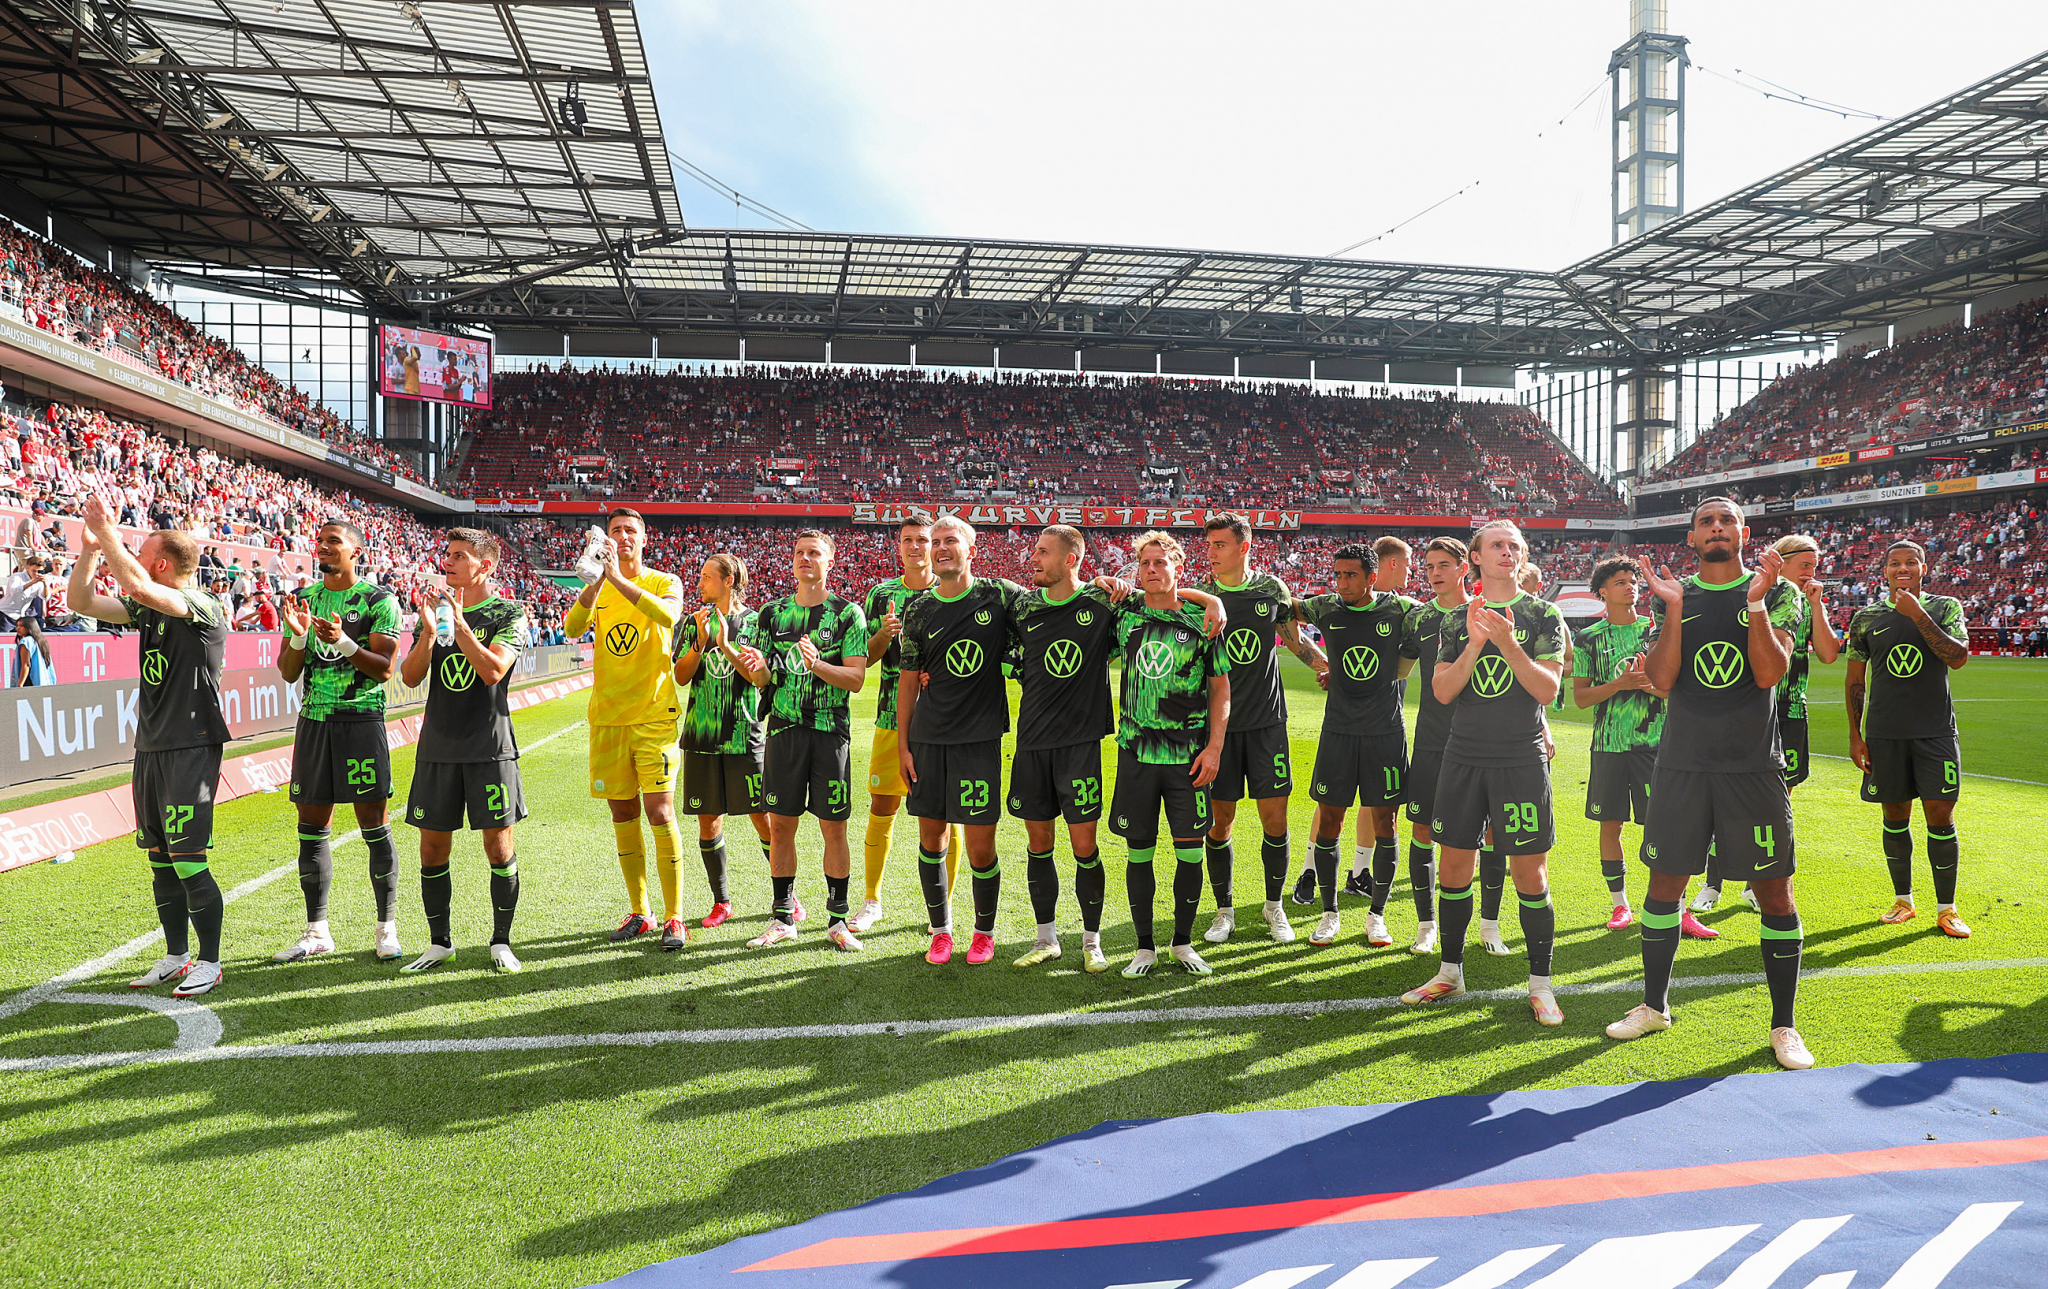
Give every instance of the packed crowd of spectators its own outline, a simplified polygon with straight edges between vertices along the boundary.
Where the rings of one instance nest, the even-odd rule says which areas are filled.
[[[1074,498],[1105,502],[1172,501],[1255,508],[1320,508],[1336,505],[1405,513],[1473,513],[1512,504],[1518,512],[1610,516],[1622,512],[1616,492],[1585,470],[1527,411],[1510,405],[1316,388],[1307,385],[1033,373],[971,374],[760,366],[663,373],[565,368],[501,374],[495,408],[477,417],[459,483],[473,494],[733,502],[771,495],[840,502],[855,499]]]
[[[340,516],[354,522],[366,536],[358,571],[365,577],[395,590],[408,605],[416,588],[439,577],[440,536],[411,512],[264,465],[167,438],[99,410],[52,403],[36,409],[0,403],[0,500],[30,512],[9,543],[16,561],[30,553],[47,554],[60,566],[76,556],[55,517],[82,513],[85,497],[97,493],[131,529],[178,528],[192,533],[202,546],[202,581],[228,595],[239,620],[252,606],[258,611],[239,625],[258,630],[265,615],[260,602],[297,590],[303,580],[280,560],[252,556],[246,565],[236,546],[309,553],[321,522]],[[502,592],[533,604],[537,615],[558,616],[570,593],[537,574],[517,552],[509,552],[497,580]]]
[[[1919,542],[1929,551],[1928,590],[1960,598],[1971,626],[1995,629],[2009,648],[2016,643],[2038,655],[2048,638],[2048,516],[2042,509],[2048,497],[2036,492],[1978,505],[1964,505],[1923,515],[1910,525],[1900,518],[1900,507],[1886,507],[1834,517],[1759,517],[1752,522],[1754,550],[1789,532],[1804,532],[1817,538],[1823,551],[1819,574],[1829,584],[1831,614],[1838,630],[1845,630],[1850,613],[1886,594],[1879,565],[1886,544],[1903,536]],[[1682,546],[1669,541],[1634,546],[1637,555],[1684,567]]]
[[[1855,351],[1784,375],[1722,419],[1651,478],[1674,478],[1769,461],[1793,459],[1863,446],[1890,444],[2041,415],[2048,407],[2048,300],[2033,300],[1977,319],[1966,329],[1960,321],[1884,349]]]
[[[298,389],[276,378],[241,352],[204,331],[136,287],[85,263],[68,251],[0,219],[0,308],[18,313],[23,322],[174,381],[305,434],[335,443],[341,450],[418,481],[417,463],[347,424]]]
[[[1642,501],[1640,514],[1664,514],[1688,509],[1705,496],[1725,495],[1752,509],[1774,502],[1913,483],[1923,483],[2048,467],[2048,439],[2001,450],[1981,451],[1951,456],[1931,456],[1870,466],[1858,466],[1694,488],[1656,495]]]

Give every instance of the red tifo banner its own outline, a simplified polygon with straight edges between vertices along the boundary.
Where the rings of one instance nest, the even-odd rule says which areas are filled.
[[[132,792],[125,786],[0,814],[0,873],[132,833],[135,827]],[[255,792],[275,791],[290,782],[294,748],[286,746],[227,759],[223,764],[214,804],[218,805]],[[508,698],[514,712],[588,688],[593,682],[593,673],[587,671],[518,690]],[[390,743],[394,749],[417,741],[422,715],[416,714],[385,723]]]

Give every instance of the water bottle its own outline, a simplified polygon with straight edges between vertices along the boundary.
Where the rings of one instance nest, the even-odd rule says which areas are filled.
[[[444,647],[453,646],[455,637],[453,609],[446,601],[441,601],[435,609],[435,638],[437,645]]]
[[[574,571],[585,585],[594,584],[603,577],[603,563],[601,555],[606,536],[603,530],[595,526],[587,528],[587,538],[584,550],[574,565]]]

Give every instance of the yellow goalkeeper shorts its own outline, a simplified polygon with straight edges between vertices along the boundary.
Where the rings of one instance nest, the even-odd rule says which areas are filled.
[[[672,793],[680,763],[675,720],[630,725],[591,725],[589,743],[590,791],[593,797],[605,799],[630,799],[645,793]]]
[[[869,765],[869,783],[871,795],[903,797],[908,795],[908,786],[901,773],[899,750],[899,735],[897,730],[875,729]]]

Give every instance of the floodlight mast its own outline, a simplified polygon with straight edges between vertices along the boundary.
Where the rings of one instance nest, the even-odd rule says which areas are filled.
[[[1668,0],[1629,0],[1630,38],[1611,55],[1609,70],[1612,93],[1611,237],[1613,245],[1640,236],[1681,215],[1684,209],[1684,167],[1686,38],[1669,34]],[[1635,477],[1668,456],[1676,444],[1675,372],[1659,366],[1629,370],[1613,383],[1614,431],[1622,440],[1615,451],[1619,477]]]

